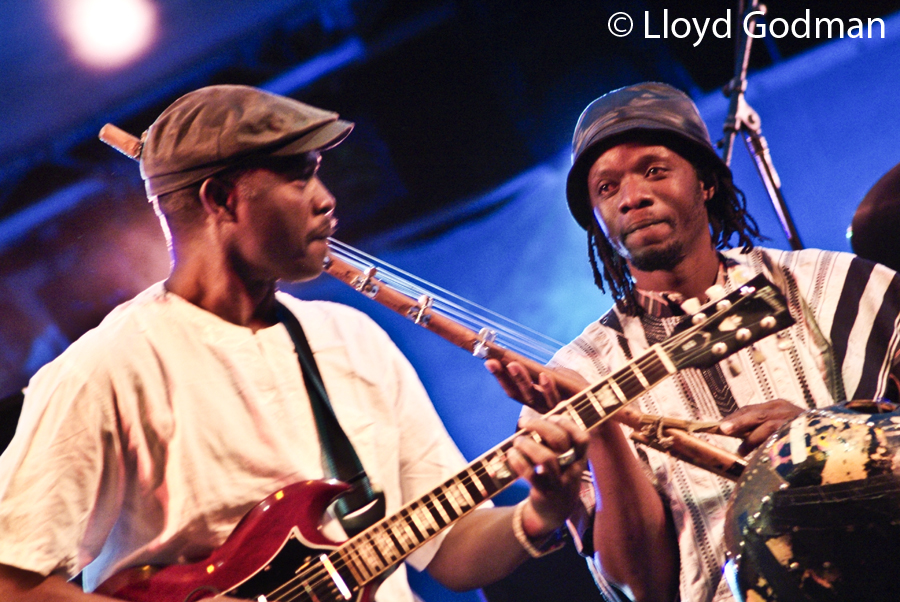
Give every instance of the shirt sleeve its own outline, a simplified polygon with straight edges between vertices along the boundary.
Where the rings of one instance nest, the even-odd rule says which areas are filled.
[[[77,358],[78,349],[74,349],[38,372],[27,387],[22,413],[14,438],[0,459],[0,563],[45,575],[57,573],[73,577],[98,554],[117,514],[118,488],[110,485],[116,481],[120,466],[113,407],[112,385],[108,379],[98,378],[96,372],[88,372]]]
[[[784,252],[775,255],[783,269],[790,273],[802,301],[808,304],[812,318],[810,322],[828,342],[829,347],[826,351],[833,359],[837,380],[834,394],[837,399],[871,399],[885,396],[892,364],[900,348],[900,277],[891,269],[850,254],[815,250],[806,250],[797,252]]]

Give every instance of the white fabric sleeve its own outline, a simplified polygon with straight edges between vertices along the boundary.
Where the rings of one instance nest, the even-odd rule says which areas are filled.
[[[80,347],[76,346],[62,358],[40,370],[29,383],[21,417],[14,439],[0,459],[0,563],[43,574],[64,573],[71,578],[98,554],[118,512],[121,496],[118,480],[122,470],[113,402],[114,394],[110,381],[101,374],[87,371],[88,362],[79,361]]]

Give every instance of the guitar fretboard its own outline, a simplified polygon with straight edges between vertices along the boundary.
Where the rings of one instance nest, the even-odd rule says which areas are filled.
[[[351,589],[365,585],[396,564],[436,534],[514,482],[518,478],[507,465],[506,456],[517,436],[526,435],[525,431],[519,431],[512,437],[474,461],[461,473],[405,507],[398,513],[381,521],[331,553],[329,560]],[[649,351],[598,383],[589,387],[552,411],[549,415],[566,415],[581,428],[587,430],[601,423],[613,413],[677,370],[660,345],[654,345]]]

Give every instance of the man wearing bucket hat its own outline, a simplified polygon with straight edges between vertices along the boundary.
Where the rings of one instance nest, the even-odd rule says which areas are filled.
[[[382,330],[360,312],[334,303],[300,301],[277,290],[278,280],[303,281],[320,275],[335,225],[335,200],[317,177],[322,152],[340,143],[353,127],[336,114],[245,86],[211,86],[185,95],[166,109],[146,133],[139,163],[148,193],[168,238],[172,260],[169,277],[118,308],[31,380],[16,437],[0,460],[0,600],[98,600],[65,581],[80,572],[88,592],[125,567],[197,562],[222,545],[243,515],[268,495],[295,482],[330,476],[325,466],[336,460],[320,448],[322,410],[311,409],[310,362],[322,378],[328,402],[368,477],[383,490],[387,516],[459,472],[465,463],[443,427],[411,367]],[[528,425],[542,439],[518,438],[508,457],[509,468],[535,482],[531,494],[518,508],[489,508],[471,513],[410,555],[409,562],[455,590],[478,587],[506,575],[532,554],[554,547],[552,538],[576,503],[587,439],[571,422],[539,420]],[[412,601],[402,567],[379,588],[377,601]],[[303,373],[297,359],[305,357],[289,316],[295,317],[309,350]],[[332,518],[325,523],[325,534],[340,540],[340,527]],[[577,460],[565,468],[558,457],[572,449]]]
[[[580,116],[573,139],[573,163],[567,179],[567,200],[574,218],[588,232],[588,253],[598,287],[612,294],[616,305],[555,356],[550,366],[593,383],[670,335],[686,313],[680,304],[689,299],[708,300],[707,289],[717,284],[730,292],[761,272],[784,291],[797,324],[706,370],[689,369],[666,380],[636,402],[643,413],[692,420],[721,422],[721,430],[735,438],[717,438],[715,443],[745,455],[805,408],[829,406],[840,400],[892,396],[889,373],[898,373],[900,278],[891,270],[847,254],[813,250],[782,252],[752,246],[759,234],[728,169],[715,152],[697,108],[684,93],[662,83],[644,83],[613,91],[592,102]],[[635,448],[617,423],[607,422],[592,433],[588,453],[597,494],[593,528],[593,569],[605,595],[615,599],[623,590],[636,600],[682,600],[696,602],[734,600],[721,576],[724,562],[723,524],[732,483],[656,451]],[[534,384],[520,365],[487,364],[510,395],[553,405],[559,398],[549,377]]]

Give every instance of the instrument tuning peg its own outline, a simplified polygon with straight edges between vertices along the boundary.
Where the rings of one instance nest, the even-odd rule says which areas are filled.
[[[766,358],[765,354],[762,352],[756,344],[751,346],[751,352],[753,361],[757,364],[761,364],[761,363],[765,362]]]
[[[782,331],[776,334],[777,345],[778,349],[784,351],[792,348],[793,344],[791,340],[787,331]]]
[[[730,356],[727,361],[729,369],[732,375],[736,377],[741,374],[742,370],[739,362],[735,356]]]
[[[722,285],[716,284],[706,289],[705,293],[711,301],[717,300],[723,298],[727,293],[726,289]]]
[[[674,292],[667,292],[663,294],[669,302],[674,303],[680,305],[684,300],[684,296],[680,293],[672,291]]]
[[[700,311],[702,305],[699,299],[694,297],[684,301],[681,305],[681,308],[688,314],[694,314]]]

